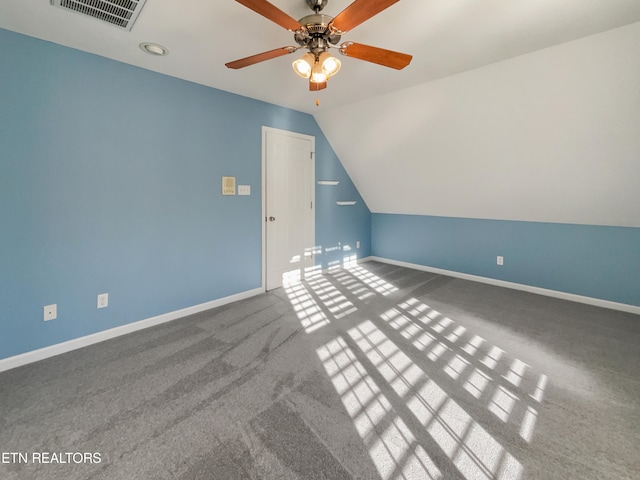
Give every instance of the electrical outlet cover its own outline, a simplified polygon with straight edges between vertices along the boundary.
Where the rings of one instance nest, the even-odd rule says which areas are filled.
[[[50,305],[44,306],[44,321],[46,321],[53,320],[57,318],[57,304],[54,304]]]
[[[102,308],[106,308],[108,305],[108,293],[103,293],[105,294],[99,294],[97,298],[97,307],[98,309]]]

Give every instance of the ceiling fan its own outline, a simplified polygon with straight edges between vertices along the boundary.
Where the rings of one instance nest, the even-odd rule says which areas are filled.
[[[287,46],[268,51],[230,62],[225,64],[230,69],[240,69],[264,61],[293,53],[305,47],[308,51],[301,58],[293,62],[293,70],[302,77],[309,79],[309,90],[316,91],[326,88],[328,79],[337,73],[342,63],[328,52],[329,48],[337,48],[341,54],[399,70],[407,66],[413,60],[411,55],[353,42],[345,42],[339,45],[341,35],[354,28],[400,0],[356,0],[334,18],[320,13],[329,0],[304,0],[314,13],[296,20],[266,0],[235,0],[239,3],[294,33],[294,38],[299,46]]]

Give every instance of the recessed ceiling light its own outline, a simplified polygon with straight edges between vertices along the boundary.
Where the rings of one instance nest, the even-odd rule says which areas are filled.
[[[140,49],[146,53],[157,56],[164,56],[168,54],[168,49],[158,44],[146,42],[144,42],[139,45]]]

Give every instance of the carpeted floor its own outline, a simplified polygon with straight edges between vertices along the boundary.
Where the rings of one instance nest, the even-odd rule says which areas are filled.
[[[0,478],[5,479],[351,479],[640,479],[640,317],[633,315],[373,262],[368,262],[315,277],[259,296],[0,374]]]

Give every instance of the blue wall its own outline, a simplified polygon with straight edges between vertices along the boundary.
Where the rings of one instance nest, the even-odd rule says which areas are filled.
[[[357,254],[358,258],[368,257],[371,253],[371,216],[370,211],[330,146],[324,134],[318,133],[316,137],[316,150],[330,152],[331,161],[316,161],[316,180],[336,180],[340,182],[337,186],[316,185],[315,190],[316,200],[318,207],[316,211],[316,244],[322,247],[323,254],[321,258],[322,267],[326,269],[343,261],[345,257]],[[337,206],[337,201],[353,201],[357,203],[352,206]],[[361,243],[360,249],[356,250],[356,241]]]
[[[340,180],[341,192],[316,189],[316,241],[323,247],[362,241],[359,257],[370,255],[370,214],[312,116],[158,74],[0,29],[0,328],[0,359],[96,332],[261,287],[261,151],[262,125],[316,136],[316,177]],[[221,196],[221,176],[237,176],[237,183],[252,185],[251,197]],[[358,206],[348,209],[336,207],[334,195],[357,197]],[[58,320],[43,322],[43,305],[58,304]],[[109,308],[96,310],[96,295],[109,292]],[[318,258],[323,264],[331,260],[333,253]]]
[[[549,289],[627,304],[640,306],[640,228],[634,228],[455,218],[406,215],[372,214],[372,255],[432,267]],[[498,266],[495,259],[499,255],[504,256],[504,266]]]

